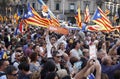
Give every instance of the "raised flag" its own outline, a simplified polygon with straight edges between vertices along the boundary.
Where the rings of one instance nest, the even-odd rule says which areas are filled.
[[[22,21],[24,25],[25,31],[29,30],[28,29],[28,25],[23,19]]]
[[[3,18],[1,14],[0,17],[0,21],[3,22]]]
[[[21,21],[19,25],[19,29],[20,33],[23,33],[23,22]]]
[[[69,34],[69,33],[68,29],[61,27],[50,26],[47,28],[51,31],[61,34],[66,34],[64,35],[68,34]]]
[[[105,12],[106,16],[110,14],[110,10],[108,9],[106,9]]]
[[[59,21],[55,18],[51,16],[50,18],[52,19],[50,19],[51,25],[58,27],[60,27],[60,25]]]
[[[80,6],[77,11],[77,15],[75,16],[76,22],[79,28],[81,29],[82,27],[81,17],[80,12]]]
[[[119,20],[119,17],[118,12],[116,12],[114,18],[113,17],[114,21],[115,23],[118,18]]]
[[[20,14],[18,10],[17,13],[14,14],[14,18],[16,21],[17,24],[20,18]]]
[[[96,25],[89,25],[85,28],[89,31],[99,31],[106,32],[106,28],[104,26]]]
[[[103,27],[105,27],[108,32],[111,31],[112,31],[113,28],[111,23],[109,19],[107,17],[105,13],[98,7],[95,12],[92,18],[92,21],[99,25]]]
[[[50,23],[48,19],[44,18],[43,18],[34,10],[35,9],[31,7],[29,3],[28,6],[28,10],[26,14],[25,12],[23,18],[26,23],[29,24],[36,26],[47,27],[51,24]]]
[[[90,22],[90,15],[88,6],[87,5],[85,10],[84,17],[84,22],[86,23]]]

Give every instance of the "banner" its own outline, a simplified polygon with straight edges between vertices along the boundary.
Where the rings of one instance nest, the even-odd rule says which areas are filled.
[[[97,54],[96,56],[97,51],[96,46],[93,44],[89,46],[89,55],[90,59],[93,58],[97,58]]]
[[[66,28],[58,27],[50,26],[47,28],[51,31],[62,34],[66,34],[65,35],[69,33],[69,32]]]

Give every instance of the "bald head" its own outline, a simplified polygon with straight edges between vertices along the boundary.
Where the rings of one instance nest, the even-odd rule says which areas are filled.
[[[112,61],[111,56],[104,56],[102,59],[102,64],[107,66],[111,66],[112,65]]]

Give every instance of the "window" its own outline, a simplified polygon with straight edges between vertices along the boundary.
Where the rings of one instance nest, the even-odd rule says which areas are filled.
[[[35,3],[32,3],[32,6],[35,10]]]
[[[70,3],[70,10],[74,10],[75,8],[75,4],[74,3]]]
[[[70,3],[70,12],[74,12],[75,8],[75,4],[74,3]]]
[[[56,3],[56,10],[60,10],[60,4],[58,3]]]
[[[84,3],[84,11],[86,8],[87,5],[89,8],[90,4],[90,1],[84,1],[83,5]]]

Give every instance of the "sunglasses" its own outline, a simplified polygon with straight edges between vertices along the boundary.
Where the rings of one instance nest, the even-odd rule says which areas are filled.
[[[16,50],[16,52],[22,52],[22,50]]]
[[[57,58],[61,58],[61,56],[56,56]]]
[[[13,74],[10,75],[14,76],[17,76],[19,74],[17,73]]]

